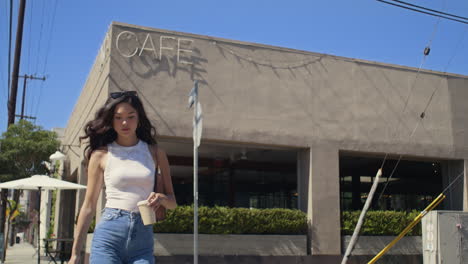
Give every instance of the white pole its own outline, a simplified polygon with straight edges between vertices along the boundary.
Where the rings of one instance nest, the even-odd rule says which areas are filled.
[[[360,216],[354,231],[343,258],[341,264],[346,264],[349,256],[352,250],[357,239],[357,237],[360,231],[366,213],[371,203],[381,175],[382,175],[382,169],[379,169],[376,175],[375,179],[371,188],[362,211],[361,212]]]
[[[194,100],[195,108],[194,125],[193,129],[195,134],[194,147],[193,152],[194,150],[194,180],[193,185],[194,189],[194,264],[198,264],[198,148],[197,144],[199,135],[198,134],[197,124],[198,112],[198,95],[196,94]]]

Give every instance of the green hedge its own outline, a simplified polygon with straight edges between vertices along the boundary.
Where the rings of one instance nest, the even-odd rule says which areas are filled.
[[[362,235],[399,235],[403,229],[409,225],[420,212],[416,211],[407,212],[397,211],[369,211],[366,215],[365,220],[360,233]],[[353,232],[359,218],[361,211],[344,211],[342,214],[342,235],[352,235]],[[421,236],[421,223],[419,223],[406,235],[413,236]]]
[[[306,234],[307,230],[307,223],[306,214],[298,210],[282,209],[255,209],[239,208],[217,207],[199,207],[199,233],[204,234]],[[415,211],[408,212],[394,211],[369,211],[366,215],[364,223],[360,233],[362,235],[398,235],[421,212]],[[168,210],[167,219],[153,226],[154,232],[161,233],[193,233],[193,206],[179,206],[174,210]],[[361,211],[344,211],[342,214],[342,235],[352,235]],[[408,234],[409,236],[421,235],[421,225],[419,222]],[[93,221],[88,232],[93,233],[95,222]]]
[[[305,234],[307,230],[307,225],[306,214],[298,210],[282,209],[255,209],[239,208],[217,207],[199,207],[199,233],[204,234]],[[193,207],[189,206],[180,206],[173,210],[168,210],[167,220],[154,225],[154,232],[161,233],[193,233]]]
[[[239,208],[217,207],[205,207],[203,206],[199,208],[199,233],[202,234],[306,234],[307,228],[307,223],[306,214],[298,210],[284,209],[255,209]],[[178,206],[176,209],[167,211],[167,217],[164,221],[154,224],[153,228],[154,232],[161,233],[193,233],[193,206]],[[94,223],[93,221],[88,232],[93,232],[94,228]]]

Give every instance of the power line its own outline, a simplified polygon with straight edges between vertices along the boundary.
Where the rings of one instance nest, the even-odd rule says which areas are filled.
[[[441,17],[438,17],[436,24],[435,23],[434,28],[431,37],[427,46],[425,50],[424,49],[424,54],[427,55],[431,52],[430,51],[430,48],[436,34],[439,23],[440,25]],[[445,9],[446,1],[448,0],[444,0],[443,4],[443,9]],[[398,1],[400,0],[395,0]],[[427,51],[427,54],[426,53]]]
[[[398,4],[393,3],[383,0],[375,0],[377,1],[385,3],[391,5],[399,7],[413,11],[429,15],[446,19],[465,24],[468,24],[468,21],[464,21],[459,19],[449,17],[442,15],[432,13],[421,10]]]
[[[440,86],[441,85],[437,85],[430,98],[422,113],[420,114],[420,118],[417,123],[410,135],[409,134],[408,142],[410,141],[420,124],[422,123],[425,116],[425,112],[432,101],[433,96]],[[386,183],[378,199],[379,201],[385,190],[389,183],[389,179],[393,176],[403,156],[404,155],[400,154],[397,162],[393,169],[393,170],[388,178]],[[448,186],[444,189],[442,193],[446,192],[464,173],[463,170],[459,175],[455,177],[455,179],[450,182],[450,178]],[[451,62],[457,50],[459,45],[458,45],[454,52],[453,56],[449,60],[446,69],[447,69]],[[388,153],[386,153],[381,167],[379,171],[383,169],[383,166],[388,155]],[[424,58],[429,54],[427,46],[424,52]],[[365,215],[366,206],[364,206],[363,211]],[[460,44],[464,37],[464,33],[463,36],[458,44]],[[345,264],[346,254],[343,260]],[[435,32],[434,30],[433,36],[434,38]],[[431,39],[429,43],[433,42]],[[406,108],[406,102],[405,104],[405,110]],[[377,177],[376,181],[379,179]],[[367,205],[368,200],[366,200]],[[372,193],[372,190],[369,192]],[[418,72],[419,75],[419,69]],[[356,234],[356,228],[355,231]],[[415,80],[416,82],[416,77]],[[358,231],[359,233],[359,228]]]
[[[413,81],[409,88],[409,90],[406,98],[404,102],[404,106],[402,111],[400,115],[398,116],[403,116],[403,115],[406,111],[409,101],[410,98],[417,80],[420,74],[420,72],[424,64],[429,53],[424,52],[424,54]],[[388,185],[389,181],[393,175],[402,157],[402,155],[400,155],[395,167],[391,173],[387,178],[387,180],[386,184],[378,198],[379,201],[384,192],[387,185]],[[382,170],[384,166],[389,153],[385,153],[385,155],[381,166]],[[395,134],[398,134],[398,131],[400,131],[400,124],[402,123],[398,123],[398,125],[395,130]],[[432,37],[433,38],[435,34],[436,28],[438,24],[436,22]],[[430,42],[431,44],[432,40],[431,38]],[[428,48],[426,47],[425,51]]]
[[[34,12],[35,14],[34,2],[36,1],[31,1],[29,5],[30,12],[27,14],[31,14],[29,16],[29,21],[28,28],[29,26],[28,44],[27,48],[28,52],[27,61],[27,72],[31,72],[33,61],[31,54],[33,35],[33,28],[35,19]],[[25,99],[29,102],[34,96],[34,90],[36,89],[31,89],[31,96],[29,96]],[[31,107],[31,103],[26,103],[26,105],[23,101],[23,105],[25,105],[29,108]],[[29,111],[23,111],[25,112],[19,116],[24,116],[26,112],[27,113],[32,113]],[[29,84],[31,88],[35,86],[34,82]],[[24,75],[28,77],[30,77],[28,75]]]
[[[461,19],[466,20],[468,20],[468,18],[466,17],[459,16],[448,13],[447,13],[440,11],[432,9],[431,9],[421,6],[409,3],[399,0],[390,0],[392,1],[404,4],[410,6],[425,10],[436,13],[444,15],[447,15],[452,17]]]
[[[33,34],[31,33],[32,29],[35,24],[35,23],[32,22],[36,20],[33,19],[33,11],[37,11],[37,7],[35,9],[33,4],[31,7],[31,14],[30,18],[31,24],[30,22],[29,46],[29,50],[31,50],[32,44],[31,46],[31,42],[33,38]],[[35,91],[38,89],[31,89],[31,96],[27,100],[31,102],[27,104],[30,110],[34,103],[34,98],[38,97],[34,94],[38,93]],[[28,57],[28,63],[29,61],[28,68],[28,72],[32,72],[32,68],[34,63],[33,55]],[[31,86],[34,87],[37,85],[33,82],[32,84],[31,82]],[[27,111],[32,115],[34,115],[31,110]],[[40,56],[38,52],[35,57],[37,58]],[[37,41],[36,45],[40,43],[38,42]],[[37,31],[38,30],[33,31],[36,33]]]
[[[434,25],[433,31],[428,43],[423,52],[423,57],[415,77],[410,87],[406,100],[405,100],[403,109],[400,115],[401,117],[405,113],[412,93],[416,83],[420,74],[421,69],[425,63],[426,59],[430,52],[430,48],[432,44],[432,42],[435,37],[437,30],[438,26],[440,23],[441,18],[439,17]],[[385,191],[399,164],[401,160],[403,155],[400,155],[394,168],[388,177],[387,176],[386,182],[377,200],[380,200]],[[382,169],[388,156],[388,153],[386,153],[381,167]],[[400,130],[400,122],[396,129],[396,135]],[[411,139],[413,134],[416,130],[415,128],[410,136],[409,140]]]
[[[426,111],[432,101],[434,95],[439,88],[441,86],[439,85],[438,84],[432,93],[424,109],[419,116],[419,119],[415,127],[409,137],[408,140],[410,140],[413,136],[419,126],[422,122],[426,114]],[[388,185],[390,180],[394,174],[403,156],[403,155],[400,154],[397,162],[394,168],[391,173],[387,178],[386,184],[385,185],[380,195],[379,196],[378,200],[380,200]],[[448,62],[444,70],[445,72],[447,68],[448,68],[452,61],[460,45],[460,44],[464,38],[465,34],[463,34],[455,48],[454,52]],[[435,25],[433,33],[428,45],[425,50],[424,54],[426,56],[430,50],[430,46],[435,35],[435,33],[437,26],[440,21],[440,16],[439,18],[436,25]],[[388,155],[389,154],[386,154],[383,163],[384,165],[385,161],[385,160]],[[403,1],[394,0],[393,1],[401,2]],[[463,33],[466,33],[466,29],[465,27],[465,32]],[[406,103],[405,105],[405,110],[406,108]],[[418,72],[419,74],[419,69]],[[427,54],[426,53],[427,50]]]
[[[460,177],[464,175],[464,174],[463,170],[462,172],[458,174],[455,178],[442,192],[443,193],[445,193],[459,178],[460,180]]]
[[[422,112],[420,113],[418,122],[417,122],[415,127],[409,137],[409,139],[411,139],[417,129],[422,122],[426,115],[426,112],[431,103],[436,92],[437,92],[441,85],[440,84],[436,86],[426,104]],[[466,35],[468,29],[467,25],[464,32],[459,40],[453,53],[447,64],[444,69],[444,72],[446,72],[457,52]],[[387,181],[379,197],[379,201],[389,183],[389,180],[393,175],[403,155],[399,155],[399,157],[398,161],[389,177],[388,176]]]
[[[24,78],[24,83],[22,97],[21,113],[20,118],[23,119],[25,115],[24,112],[25,101],[26,95],[27,79],[36,80],[40,80],[44,81],[47,79],[44,77],[39,77],[32,75],[26,75],[22,76],[18,76]]]
[[[419,126],[422,122],[425,116],[425,112],[432,100],[434,94],[437,90],[439,86],[437,86],[430,98],[424,110],[420,115],[420,118],[416,124],[408,139],[408,143],[410,141]],[[389,180],[395,172],[400,162],[403,155],[400,154],[397,162],[393,169],[393,170],[388,178],[386,183],[378,199],[379,201],[389,182]],[[449,189],[463,174],[462,172],[444,189],[442,193]],[[352,250],[353,246],[350,242],[351,247],[348,247],[347,252],[344,257],[342,263],[346,263],[347,257]],[[432,43],[432,39],[431,39],[428,46],[424,49],[424,59],[429,54],[430,48],[430,44]],[[428,13],[421,11],[412,9],[412,8],[405,7],[380,0],[376,0],[378,1],[393,5],[424,13]],[[439,18],[432,34],[432,38],[435,36],[435,30],[441,18],[445,18],[442,16],[438,16]],[[361,227],[358,224],[355,230],[354,229],[353,238],[358,233]],[[379,170],[379,172],[383,169],[388,153],[386,153],[381,167]],[[361,217],[366,211],[366,206],[369,201],[367,198]],[[409,96],[411,94],[410,92],[406,101],[404,109],[402,114],[403,114],[409,100]],[[414,86],[417,78],[415,78],[413,84],[410,88]],[[374,186],[369,193],[370,195],[373,194],[373,190]],[[420,69],[422,65],[421,64],[416,77],[419,75]],[[448,65],[450,64],[453,57],[449,59]],[[377,176],[374,185],[378,180]],[[468,24],[468,23],[462,22],[463,23]]]
[[[28,67],[27,65],[28,72],[31,72],[31,48],[32,32],[33,22],[34,6],[34,2],[36,1],[31,1],[30,4],[30,13],[31,15],[29,17],[29,26],[28,45],[28,58],[27,56]]]
[[[46,72],[48,64],[50,45],[53,36],[54,30],[56,13],[58,0],[55,0],[55,2],[51,21],[50,26],[50,31],[49,38],[47,42],[45,58],[45,60],[43,68],[42,75],[46,75]],[[44,83],[41,83],[39,90],[39,94],[37,98],[38,98],[36,106],[35,115],[36,117],[38,112],[41,100],[41,97],[43,89]]]
[[[433,97],[438,89],[440,88],[440,86],[436,86],[436,87],[432,93],[424,109],[421,113],[415,127],[409,137],[409,141],[411,139],[419,126],[422,122],[426,115],[426,112],[429,106],[432,101]],[[390,178],[391,179],[395,172],[403,156],[404,155],[400,154],[396,164],[390,175],[387,178],[386,184],[385,184],[383,189],[380,194],[378,200],[380,200],[380,199],[384,193],[389,183]],[[450,184],[451,185],[454,183]]]
[[[42,9],[41,22],[39,34],[38,49],[37,54],[38,54],[36,58],[36,67],[34,73],[37,74],[38,72],[39,59],[41,50],[42,36],[43,30],[43,26],[45,18],[44,12],[45,8],[45,1],[43,1]]]
[[[43,41],[42,36],[44,24],[44,22],[48,16],[44,15],[45,9],[45,2],[42,2],[42,12],[40,24],[39,37],[39,41],[37,41],[36,45],[38,45],[37,53],[35,55],[35,69],[33,73],[38,74],[40,66],[40,62],[42,59],[41,49],[41,45]],[[37,116],[32,112],[34,112],[33,108],[34,109],[36,98],[38,98],[37,92],[36,90],[38,89],[33,89],[33,92],[30,101],[29,105],[28,103],[29,112],[32,115]],[[41,82],[41,83],[39,87],[42,88],[44,82]],[[35,86],[37,85],[33,84],[31,85]],[[33,59],[30,60],[33,61]],[[42,75],[44,75],[43,72]]]
[[[444,72],[446,72],[452,61],[454,57],[465,37],[468,29],[468,25],[467,27],[466,25],[465,30],[457,44],[455,49],[447,64],[444,69]],[[440,87],[440,85],[438,86],[436,86],[430,97],[430,98],[425,106],[423,112],[422,110],[421,116],[424,117],[427,110],[429,106],[432,101],[435,94]]]
[[[45,61],[43,70],[43,74],[45,74],[45,70],[47,69],[48,58],[50,47],[51,40],[54,32],[55,19],[57,6],[58,0],[55,0],[55,3],[52,17],[50,30],[49,39],[47,43]]]

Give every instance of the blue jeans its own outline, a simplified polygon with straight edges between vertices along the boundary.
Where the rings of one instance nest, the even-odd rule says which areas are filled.
[[[126,263],[139,264],[154,264],[153,245],[154,245],[152,225],[144,226],[140,214],[119,209],[109,208],[105,208],[102,215],[101,220],[95,229],[91,247],[90,264],[122,264]]]

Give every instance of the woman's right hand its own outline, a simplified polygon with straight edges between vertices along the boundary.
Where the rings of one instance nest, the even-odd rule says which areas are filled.
[[[147,199],[148,203],[149,206],[155,211],[158,209],[161,204],[162,201],[167,200],[167,198],[165,194],[152,192],[151,193]]]
[[[80,255],[72,255],[70,259],[67,263],[70,264],[78,264],[80,259],[79,256]]]

